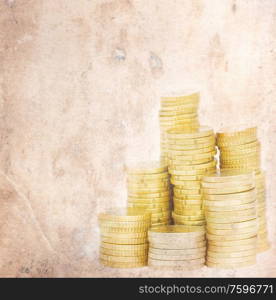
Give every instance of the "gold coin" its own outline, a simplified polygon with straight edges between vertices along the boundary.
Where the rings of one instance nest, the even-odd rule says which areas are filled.
[[[154,189],[167,188],[170,182],[168,178],[166,181],[165,181],[145,182],[141,183],[127,180],[127,187],[131,189],[131,188],[136,189]]]
[[[221,152],[220,152],[223,157],[243,157],[249,155],[249,156],[253,155],[257,153],[260,153],[260,147],[259,145],[254,148],[250,148],[237,150],[227,149],[229,148],[221,149]]]
[[[220,146],[221,152],[227,151],[236,152],[253,149],[255,149],[260,146],[260,142],[257,140],[254,141],[249,143],[245,143],[233,145],[227,145],[223,146],[223,145]]]
[[[230,264],[232,263],[236,264],[237,263],[242,263],[246,261],[250,261],[256,259],[256,251],[255,253],[245,257],[229,257],[231,258],[225,257],[214,257],[208,256],[208,251],[207,253],[207,258],[208,262],[217,263],[226,263]]]
[[[182,175],[195,176],[202,175],[206,174],[215,170],[215,166],[207,169],[199,169],[186,171],[182,170],[169,169],[169,172],[173,175],[179,175],[184,176]]]
[[[199,253],[193,254],[187,255],[189,254],[181,255],[177,255],[171,256],[159,254],[155,254],[149,253],[148,257],[150,258],[148,259],[154,259],[166,261],[173,261],[190,260],[197,259],[205,257],[205,252],[203,253]]]
[[[116,251],[140,251],[147,250],[148,248],[148,243],[131,245],[125,244],[127,245],[115,244],[102,242],[101,245],[102,248],[115,250]]]
[[[180,267],[187,268],[195,266],[203,266],[205,261],[205,258],[201,258],[188,260],[172,261],[174,260],[168,261],[170,260],[161,260],[150,258],[149,258],[148,262],[149,266],[167,266],[167,267],[171,266],[175,266]]]
[[[199,237],[200,236],[201,237],[205,235],[205,227],[203,226],[199,226],[195,228],[194,226],[171,225],[167,226],[161,226],[154,228],[149,229],[148,233],[149,237],[167,238],[171,237],[176,238]]]
[[[136,198],[134,197],[141,198],[163,198],[167,196],[169,196],[169,191],[159,192],[155,192],[157,193],[151,192],[152,193],[148,192],[148,193],[136,191],[136,192],[129,191],[128,193],[128,197],[131,197]]]
[[[190,195],[178,194],[176,193],[178,192],[174,193],[174,199],[176,199],[182,201],[198,201],[200,200],[202,204],[202,195],[200,194],[194,195]]]
[[[152,204],[154,205],[148,204],[142,204],[132,203],[128,202],[128,207],[135,207],[147,210],[152,213],[156,212],[160,212],[167,211],[170,209],[170,205],[169,202],[161,205]]]
[[[208,244],[208,252],[214,252],[219,254],[217,255],[223,254],[221,255],[226,254],[250,250],[251,251],[256,251],[256,243],[252,244],[245,245],[229,246],[217,246],[210,244]]]
[[[141,229],[146,228],[149,226],[150,222],[150,218],[145,221],[139,221],[135,222],[131,221],[113,221],[103,220],[99,220],[99,224],[102,229],[102,227],[115,228],[127,228],[125,227],[132,229]]]
[[[190,189],[188,188],[195,189],[200,189],[201,187],[201,182],[199,181],[179,181],[172,179],[171,178],[171,183],[175,185],[183,187],[185,189]]]
[[[252,248],[252,249],[242,251],[230,252],[213,252],[209,250],[208,249],[207,256],[208,258],[212,258],[216,259],[216,258],[220,259],[227,258],[225,259],[232,258],[236,258],[252,256],[256,255],[256,248]]]
[[[172,129],[168,130],[168,136],[172,138],[181,139],[199,138],[209,136],[214,134],[214,132],[210,127],[204,126],[202,126],[196,130],[188,130],[186,131],[185,129],[179,130],[181,129]]]
[[[165,163],[158,161],[151,161],[147,162],[142,162],[135,164],[127,166],[126,169],[128,174],[151,174],[162,173],[167,171],[167,166]]]
[[[200,215],[201,216],[187,216],[179,215],[174,212],[172,212],[172,216],[174,219],[175,220],[190,221],[202,221],[204,220],[204,216]]]
[[[101,242],[106,243],[115,244],[128,245],[132,245],[143,244],[147,242],[147,238],[146,237],[140,238],[131,238],[133,239],[127,238],[123,238],[111,237],[101,236]]]
[[[174,187],[174,189],[173,190],[175,195],[197,195],[202,194],[201,190],[200,188],[196,189],[183,189],[178,187]]]
[[[195,211],[202,210],[203,208],[202,204],[201,203],[197,204],[186,204],[184,201],[184,203],[180,201],[174,201],[174,208],[179,207],[177,208],[182,209],[186,211],[190,211],[188,210]]]
[[[206,224],[206,221],[205,220],[195,221],[183,220],[175,219],[174,217],[174,223],[178,225],[184,225],[197,226],[201,226]]]
[[[215,218],[215,217],[222,218],[235,217],[235,216],[239,217],[240,216],[248,216],[256,214],[256,207],[253,208],[245,210],[237,211],[211,211],[205,210],[205,214],[208,219],[208,217]]]
[[[256,209],[256,203],[254,202],[252,202],[248,204],[232,206],[219,206],[209,205],[205,202],[204,201],[204,206],[206,210],[206,211],[223,212],[240,211],[249,209],[253,208]]]
[[[146,213],[142,210],[129,208],[113,208],[104,213],[100,213],[98,217],[100,221],[105,221],[103,220],[110,221],[134,221],[132,222],[139,221],[146,221],[150,218],[150,214]]]
[[[246,137],[240,138],[222,139],[224,140],[220,139],[217,138],[217,145],[220,147],[224,147],[236,145],[241,145],[255,142],[257,140],[255,136],[248,136]]]
[[[184,144],[185,145],[173,144],[168,144],[168,149],[171,151],[179,151],[183,153],[181,155],[185,156],[192,157],[205,154],[210,152],[214,152],[216,149],[214,145],[211,145],[207,147],[197,147],[193,149],[186,148],[188,147]]]
[[[147,232],[148,228],[150,227],[150,223],[149,222],[146,226],[142,227],[138,227],[120,226],[101,226],[100,229],[102,232],[115,233],[140,233]]]
[[[124,256],[113,256],[107,255],[100,253],[100,259],[101,259],[105,261],[119,262],[128,263],[142,262],[147,261],[147,255],[141,256],[132,256],[128,257]]]
[[[200,200],[195,199],[197,200],[190,200],[174,197],[174,201],[173,199],[175,205],[181,205],[186,206],[193,205],[191,206],[198,205],[196,206],[200,205],[201,207],[202,203],[202,200],[198,199]]]
[[[224,201],[223,200],[219,201],[208,200],[204,200],[204,205],[210,210],[219,210],[225,208],[236,208],[236,206],[239,210],[240,206],[243,207],[244,207],[247,205],[257,205],[257,203],[255,199],[253,198],[254,199],[247,198],[249,199],[243,199]]]
[[[174,138],[167,133],[166,136],[168,144],[168,147],[170,147],[174,145],[178,145],[184,147],[185,145],[185,149],[189,150],[194,149],[210,147],[215,147],[215,139],[214,135],[211,135],[198,138],[188,138],[184,139],[180,138]],[[196,131],[196,129],[194,130],[189,130],[192,131]],[[167,132],[169,130],[168,128]],[[180,130],[182,129],[177,129]]]
[[[228,217],[228,216],[217,217],[219,216],[214,217],[210,217],[205,214],[206,219],[209,224],[209,222],[214,223],[236,223],[251,220],[256,218],[257,216],[256,214],[246,215],[248,214],[243,215],[235,216]]]
[[[197,159],[184,160],[174,159],[170,159],[169,157],[168,161],[169,167],[172,168],[178,169],[179,168],[183,169],[187,166],[189,167],[207,163],[213,160],[215,156],[211,155],[205,158]]]
[[[207,260],[206,262],[206,266],[214,268],[228,269],[232,269],[241,268],[256,264],[256,258],[251,260],[238,263],[214,263]]]
[[[184,207],[185,208],[181,207],[183,208],[178,208],[175,206],[174,205],[174,210],[175,214],[185,216],[202,216],[200,217],[204,218],[204,211],[201,209],[188,209]]]
[[[254,179],[252,178],[249,180],[243,180],[228,182],[205,182],[203,178],[202,185],[202,187],[209,189],[219,189],[230,188],[234,188],[238,185],[243,185],[241,186],[250,185],[254,185]]]
[[[146,260],[142,262],[126,263],[121,262],[117,262],[107,261],[103,259],[100,259],[101,264],[105,265],[104,266],[116,268],[135,268],[142,267],[147,265],[147,261]]]
[[[153,174],[127,174],[127,178],[133,180],[144,182],[152,181],[167,180],[169,176],[168,172],[166,170],[165,172]]]
[[[193,181],[201,181],[201,180],[204,175],[200,175],[188,176],[182,175],[184,176],[178,175],[171,175],[171,180],[179,181],[183,181],[185,182],[190,181],[188,182]]]
[[[194,161],[201,159],[205,159],[211,157],[213,157],[216,153],[215,149],[214,147],[210,148],[203,148],[204,152],[202,152],[202,149],[200,149],[201,153],[190,153],[195,151],[179,150],[173,150],[169,149],[169,158],[173,160],[174,159],[181,161]],[[206,151],[206,149],[208,150],[210,151]],[[199,152],[198,149],[197,152]]]
[[[204,254],[205,256],[206,252],[206,246],[202,246],[204,247],[200,247],[189,249],[161,249],[150,247],[149,250],[149,254],[166,255],[170,257],[171,256],[176,256],[180,255],[182,256],[187,255]]]
[[[108,249],[101,247],[100,249],[100,253],[104,255],[113,256],[125,256],[129,257],[134,256],[146,256],[148,253],[148,249],[140,250],[128,250],[130,251],[124,250],[118,250]]]
[[[127,186],[128,193],[137,194],[145,194],[162,193],[167,192],[169,188],[169,185],[166,186],[168,187],[157,187],[143,188],[139,188],[132,186]]]
[[[211,168],[216,166],[216,162],[217,163],[215,159],[214,159],[212,160],[211,160],[206,163],[204,163],[196,165],[184,165],[174,166],[176,165],[171,166],[170,164],[169,169],[170,170],[181,170],[186,171],[203,170],[207,170]]]
[[[207,226],[207,230],[217,229],[222,230],[233,230],[238,229],[245,228],[257,225],[258,223],[258,222],[257,218],[253,219],[248,221],[235,223],[212,223],[208,222]]]
[[[233,240],[228,241],[226,240],[209,240],[208,238],[208,245],[220,246],[224,247],[246,245],[252,244],[250,245],[256,245],[257,243],[257,236],[253,236],[255,237],[245,238],[247,239]]]
[[[108,230],[104,230],[104,228],[101,228],[101,236],[103,237],[117,239],[115,238],[122,239],[132,239],[147,238],[148,234],[148,232],[147,231],[136,233],[127,233],[109,232]]]
[[[257,127],[249,127],[251,128],[247,128],[240,130],[233,130],[233,128],[222,128],[221,131],[217,132],[217,138],[220,139],[225,139],[240,138],[242,139],[243,137],[252,136],[252,135],[256,137],[257,135]]]
[[[182,249],[180,250],[188,249],[192,249],[206,247],[206,240],[200,239],[202,240],[193,240],[189,239],[185,239],[180,241],[172,243],[172,242],[163,243],[159,242],[152,242],[150,243],[150,247],[152,247],[156,249],[176,250]]]
[[[144,203],[142,202],[150,204],[151,203],[161,203],[168,202],[170,198],[170,197],[169,193],[168,195],[161,197],[146,198],[140,197],[136,197],[128,196],[128,201],[130,202],[137,203],[135,202]]]
[[[230,194],[239,193],[244,191],[248,191],[254,188],[254,182],[253,184],[243,185],[238,186],[231,188],[209,188],[203,188],[202,190],[205,196],[206,193],[207,194],[215,195],[218,194]]]
[[[257,236],[257,231],[253,232],[240,234],[236,234],[230,235],[230,234],[226,236],[220,235],[216,235],[207,233],[207,237],[208,241],[233,241],[246,239]]]
[[[245,199],[250,199],[250,201],[252,201],[256,199],[256,190],[254,189],[253,189],[243,192],[227,194],[204,194],[204,198],[205,200],[216,201],[231,201]]]
[[[254,181],[254,174],[253,172],[243,171],[239,171],[231,169],[225,169],[223,170],[217,170],[216,172],[208,174],[203,177],[203,182],[217,183],[222,182],[220,183],[229,182],[251,181],[250,182]]]
[[[217,235],[217,236],[221,235],[226,236],[233,235],[237,235],[245,233],[253,233],[257,234],[258,227],[256,222],[255,226],[249,227],[240,228],[236,229],[228,230],[230,229],[214,229],[207,226],[207,233],[213,235]]]

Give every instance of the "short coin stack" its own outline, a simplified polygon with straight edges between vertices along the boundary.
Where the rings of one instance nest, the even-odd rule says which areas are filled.
[[[262,252],[267,250],[270,248],[270,244],[268,240],[267,234],[266,215],[266,200],[265,179],[265,175],[263,171],[259,171],[261,172],[256,172],[255,178],[256,178],[257,203],[258,218],[259,222],[258,235],[258,252]]]
[[[99,216],[99,222],[101,234],[100,260],[103,265],[111,267],[122,268],[133,268],[147,265],[148,241],[147,235],[150,224],[150,214],[142,212],[136,209],[127,209],[122,208],[118,209],[112,209],[105,213],[101,213]]]
[[[204,213],[202,209],[202,197],[200,181],[203,175],[211,171],[216,169],[216,160],[214,159],[215,151],[215,136],[213,130],[206,126],[202,126],[197,129],[190,130],[180,129],[174,129],[168,130],[168,156],[169,172],[171,175],[171,182],[173,185],[173,198],[174,210],[172,214],[175,224],[190,225],[204,225],[205,223]]]
[[[256,126],[252,128],[248,128],[240,131],[233,131],[225,129],[217,133],[217,144],[220,150],[220,165],[221,169],[237,169],[244,170],[255,171],[260,169],[260,144],[257,138],[257,131]]]
[[[217,144],[220,150],[220,165],[221,169],[227,168],[228,169],[237,169],[242,170],[255,171],[257,197],[258,201],[258,215],[260,224],[260,228],[258,234],[259,252],[268,250],[270,246],[268,241],[266,225],[266,216],[265,211],[266,207],[265,202],[266,202],[265,191],[265,177],[261,170],[260,155],[260,143],[257,138],[257,131],[256,126],[239,131],[225,130],[217,134]]]
[[[167,164],[157,161],[151,161],[132,165],[127,167],[127,178],[128,200],[128,207],[139,208],[151,213],[151,224],[153,225],[168,224],[171,220],[169,178]]]
[[[170,225],[165,226],[158,226],[150,229],[148,234],[150,246],[149,250],[148,261],[149,266],[156,268],[185,269],[189,270],[201,268],[205,264],[206,246],[205,230],[204,226],[200,226]]]
[[[232,170],[223,170],[214,174],[210,174],[203,177],[202,182],[205,214],[207,225],[207,240],[208,244],[207,251],[207,266],[221,268],[237,268],[247,266],[256,263],[257,241],[258,222],[256,201],[255,180],[253,172],[244,172]]]
[[[199,126],[199,123],[197,113],[199,102],[199,93],[190,91],[179,94],[172,94],[165,96],[161,97],[161,108],[159,114],[160,125],[161,133],[161,159],[167,159],[167,154],[168,150],[167,145],[167,130],[173,128],[177,127],[184,128],[194,128]]]

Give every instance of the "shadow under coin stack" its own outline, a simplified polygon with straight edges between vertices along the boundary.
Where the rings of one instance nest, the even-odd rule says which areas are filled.
[[[260,149],[260,143],[257,138],[257,127],[252,127],[239,131],[223,130],[217,133],[217,144],[220,150],[220,165],[221,169],[233,169],[255,171],[256,187],[258,203],[258,212],[260,227],[258,233],[258,252],[267,251],[270,247],[267,235],[266,220],[265,178],[264,174],[261,170]]]
[[[193,92],[185,92],[182,94],[172,94],[165,96],[161,97],[161,108],[159,112],[159,116],[161,133],[160,139],[161,143],[161,159],[164,159],[166,162],[168,149],[167,144],[167,130],[173,128],[177,127],[182,128],[194,128],[199,126],[199,123],[197,113],[199,102],[199,93]]]
[[[204,202],[204,207],[207,225],[207,266],[219,268],[238,268],[254,264],[256,263],[257,241],[258,223],[255,184],[255,180],[253,172],[246,172],[231,170],[223,170],[214,174],[210,174],[203,177],[202,182]]]
[[[127,167],[127,178],[128,200],[128,207],[139,208],[151,213],[151,226],[169,224],[171,219],[169,180],[168,168],[165,162],[152,161],[141,163]]]
[[[190,225],[204,225],[205,223],[204,212],[202,208],[202,197],[200,181],[203,175],[216,169],[216,160],[214,159],[215,151],[215,136],[213,130],[205,126],[203,126],[193,130],[177,129],[172,129],[168,131],[168,156],[169,172],[171,176],[171,182],[173,185],[173,200],[174,210],[172,214],[175,224]]]
[[[150,214],[142,212],[136,209],[127,209],[121,208],[119,209],[113,209],[105,213],[99,214],[99,222],[101,235],[100,258],[101,263],[106,266],[120,268],[133,268],[147,265],[148,253],[148,230],[150,226]]]
[[[149,248],[148,261],[149,266],[156,268],[184,269],[187,270],[197,269],[204,266],[206,253],[206,245],[205,230],[204,226],[200,226],[170,225],[165,226],[158,226],[150,229],[148,233],[150,246]]]

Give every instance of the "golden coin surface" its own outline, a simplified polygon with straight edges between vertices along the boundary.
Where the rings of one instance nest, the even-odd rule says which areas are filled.
[[[149,252],[148,256],[150,259],[154,259],[168,261],[190,260],[202,258],[204,257],[205,259],[205,252],[203,253],[188,254],[182,255],[177,255],[171,256],[160,254],[153,254]]]
[[[202,193],[200,188],[196,189],[181,189],[183,188],[179,189],[178,187],[174,187],[173,191],[175,195],[201,195]]]
[[[210,250],[208,250],[207,255],[208,259],[210,257],[215,258],[219,258],[217,259],[224,258],[236,258],[252,256],[256,255],[256,248],[252,248],[247,250],[242,251],[224,252],[214,252]]]
[[[203,226],[199,226],[195,228],[194,226],[174,225],[169,225],[167,226],[161,226],[154,228],[150,228],[148,232],[149,237],[166,238],[170,237],[174,238],[178,238],[197,237],[201,237],[205,235],[205,227]]]
[[[208,241],[236,241],[246,239],[257,236],[257,232],[256,231],[254,232],[239,234],[234,234],[230,235],[230,234],[226,236],[220,235],[216,235],[207,233],[207,237]]]
[[[218,246],[210,244],[208,244],[208,251],[218,253],[218,255],[226,253],[226,254],[229,253],[239,252],[251,250],[249,251],[256,251],[256,243],[252,244],[245,245],[227,246]]]
[[[187,182],[190,181],[201,181],[201,180],[204,175],[187,176],[183,175],[182,176],[180,175],[171,175],[171,180],[174,179],[172,180],[181,181]]]
[[[184,225],[197,226],[201,226],[206,224],[206,221],[205,220],[195,221],[183,220],[175,219],[174,217],[174,223],[180,225]]]
[[[130,208],[113,208],[108,210],[104,213],[100,213],[98,217],[99,220],[104,221],[104,220],[109,221],[134,221],[132,222],[139,221],[146,221],[150,218],[150,214],[146,213],[142,210]]]
[[[211,168],[216,166],[217,161],[214,159],[213,159],[209,161],[208,162],[195,165],[181,165],[177,166],[175,165],[171,166],[170,164],[169,168],[169,172],[171,170],[180,170],[187,171],[204,170],[209,170]]]
[[[251,201],[255,200],[256,198],[256,190],[254,189],[249,190],[244,192],[225,194],[204,194],[204,198],[205,200],[218,201],[234,201],[244,199],[248,199]]]
[[[160,197],[150,197],[144,198],[143,196],[139,197],[140,196],[136,197],[128,195],[128,202],[133,202],[133,203],[137,202],[142,203],[142,202],[150,204],[150,203],[154,204],[155,203],[159,204],[160,203],[168,202],[170,198],[170,196],[168,193],[167,195]]]
[[[200,209],[188,209],[184,207],[183,209],[183,207],[179,208],[176,206],[174,206],[174,212],[179,215],[186,216],[201,216],[203,219],[204,215],[204,211]]]
[[[130,180],[134,180],[140,182],[157,181],[164,180],[168,179],[169,175],[167,171],[165,171],[165,172],[153,174],[127,174],[127,178]]]
[[[148,249],[149,246],[148,243],[131,245],[125,244],[127,245],[115,244],[102,242],[101,245],[102,248],[115,250],[116,251],[142,251]]]
[[[150,247],[153,248],[158,249],[175,250],[179,250],[192,249],[206,247],[206,240],[202,239],[198,240],[186,239],[184,239],[180,241],[182,242],[176,241],[178,242],[166,242],[168,243],[161,242],[157,242],[155,241],[150,243]]]
[[[255,214],[247,215],[233,216],[229,217],[224,216],[220,217],[216,216],[217,217],[210,217],[206,215],[206,219],[208,223],[235,223],[251,220],[256,218],[257,217],[256,212]]]
[[[208,256],[208,251],[207,253],[207,259],[209,262],[216,263],[226,263],[231,264],[242,263],[246,261],[251,261],[255,259],[256,259],[256,251],[255,253],[248,256],[242,257],[216,257]]]
[[[225,139],[238,137],[239,138],[246,137],[252,135],[256,136],[257,134],[257,127],[243,128],[245,129],[239,130],[235,130],[234,128],[228,127],[224,127],[226,128],[223,128],[219,131],[216,133],[218,139]]]
[[[103,259],[100,259],[101,264],[105,265],[104,266],[116,268],[137,268],[142,267],[147,265],[147,261],[146,260],[142,262],[126,263],[121,262],[117,262],[107,261]]]
[[[170,152],[173,151],[179,151],[175,153],[178,153],[180,150],[182,156],[186,156],[191,157],[199,156],[204,154],[212,152],[216,152],[214,144],[206,147],[197,147],[193,149],[188,149],[190,148],[186,146],[188,145],[174,144],[168,144],[168,148]]]
[[[107,255],[100,253],[100,259],[107,261],[128,263],[129,262],[134,262],[132,263],[139,262],[145,262],[143,261],[147,260],[147,255],[139,256],[132,256],[128,257],[124,256],[117,256]]]
[[[195,266],[203,266],[203,265],[205,262],[205,258],[201,258],[188,260],[181,260],[177,261],[173,260],[169,261],[170,260],[161,260],[150,258],[149,258],[148,262],[149,266],[176,266],[186,268],[187,266],[187,268]]]
[[[209,127],[205,126],[202,126],[197,129],[198,130],[173,129],[168,130],[168,136],[172,138],[181,139],[183,139],[188,138],[186,139],[195,138],[199,138],[209,136],[214,134],[214,130]]]
[[[164,162],[158,161],[150,161],[146,162],[142,162],[130,165],[129,164],[126,168],[128,174],[151,174],[162,173],[167,171],[167,166]]]
[[[210,205],[206,203],[207,201],[204,202],[204,206],[207,212],[208,211],[215,211],[220,212],[241,211],[249,209],[256,209],[256,202],[251,202],[247,204],[232,206],[228,205],[230,206],[224,205],[226,206],[218,206]]]
[[[257,203],[255,199],[249,199],[243,199],[224,201],[222,200],[220,201],[204,200],[204,206],[210,210],[219,210],[225,208],[228,210],[231,208],[238,208],[246,207],[251,205],[253,206],[257,206]],[[235,210],[237,209],[232,209]]]
[[[109,238],[109,237],[114,239],[118,238],[119,239],[132,239],[147,238],[148,234],[147,231],[136,233],[132,233],[112,232],[107,231],[102,228],[101,229],[101,236],[104,237]]]
[[[252,178],[245,180],[241,180],[229,182],[205,182],[203,177],[202,183],[202,187],[209,189],[222,189],[226,188],[226,189],[230,188],[234,188],[238,186],[254,185],[252,186],[255,187],[255,183],[253,178]]]
[[[203,215],[195,216],[187,216],[179,215],[174,212],[172,212],[172,216],[174,220],[187,221],[202,221],[204,220],[204,216]]]
[[[256,245],[257,243],[257,238],[255,235],[254,237],[246,238],[248,239],[232,240],[228,241],[224,240],[208,240],[208,245],[211,245],[209,244],[216,246],[230,247],[235,246],[247,245],[251,244],[252,245]]]
[[[211,211],[205,210],[205,213],[206,217],[216,217],[220,218],[225,217],[225,218],[229,217],[249,215],[256,214],[256,207],[248,209],[239,211]]]
[[[214,223],[208,222],[207,226],[207,230],[209,229],[226,230],[232,230],[244,228],[255,226],[258,224],[258,219],[256,218],[248,221],[235,223]]]
[[[199,175],[203,175],[209,172],[214,171],[216,167],[214,166],[212,167],[211,167],[204,169],[187,170],[181,170],[169,169],[169,172],[173,175],[182,175],[180,176],[186,175],[191,176]]]
[[[181,201],[183,201],[187,202],[187,205],[191,200],[190,204],[195,203],[197,202],[191,202],[194,201],[199,201],[196,203],[202,203],[202,195],[200,194],[195,195],[191,195],[177,194],[179,195],[174,194],[174,199]]]
[[[208,267],[224,269],[232,269],[241,268],[249,266],[256,264],[256,258],[248,261],[237,263],[214,263],[207,260],[206,262],[206,266]]]
[[[100,253],[105,255],[114,256],[147,256],[148,252],[148,249],[140,250],[118,250],[108,249],[101,247],[100,249]]]
[[[146,237],[142,238],[122,238],[101,236],[101,242],[106,243],[114,244],[129,245],[135,245],[147,243],[148,239]]]
[[[149,194],[162,193],[166,193],[168,191],[169,187],[169,185],[165,186],[167,187],[159,187],[141,188],[135,188],[132,186],[127,186],[128,193],[131,194]]]
[[[146,228],[149,226],[150,222],[150,218],[145,221],[117,221],[99,220],[99,222],[100,228],[104,227],[111,228],[127,228],[125,227],[136,229]]]
[[[245,233],[245,234],[250,233],[258,234],[257,233],[258,229],[257,222],[256,224],[250,227],[246,227],[242,228],[227,230],[229,229],[214,229],[207,226],[207,233],[213,235],[221,235],[225,236],[234,235],[239,235]]]
[[[172,179],[171,178],[171,183],[175,185],[183,187],[185,189],[197,189],[201,188],[201,182],[199,181],[179,181]]]
[[[217,183],[222,182],[239,182],[244,180],[245,181],[250,181],[250,182],[254,181],[254,172],[240,171],[229,169],[225,169],[223,170],[217,170],[216,172],[208,174],[203,177],[203,182],[211,182]]]
[[[170,257],[171,256],[176,256],[181,255],[181,256],[185,255],[204,254],[205,256],[207,247],[205,246],[201,247],[199,247],[188,249],[161,249],[150,247],[149,250],[149,254],[166,255]]]
[[[255,188],[254,182],[253,184],[243,185],[237,185],[236,187],[230,188],[203,188],[202,190],[205,196],[205,194],[208,194],[214,195],[219,194],[231,194],[238,193],[251,190],[251,189]]]
[[[183,146],[188,150],[195,149],[210,147],[215,147],[215,139],[214,135],[210,135],[202,137],[196,138],[175,138],[166,133],[166,137],[168,145],[168,147],[170,147],[174,145]],[[189,129],[189,131],[196,131],[196,129],[194,130]],[[182,129],[176,128],[178,129],[176,130],[184,130]],[[167,132],[169,130],[168,128]]]
[[[140,233],[147,232],[148,228],[150,227],[150,223],[148,223],[148,224],[142,227],[143,226],[138,227],[122,226],[100,226],[100,228],[101,232],[114,233]]]
[[[169,191],[157,192],[147,192],[149,193],[141,192],[141,193],[138,191],[133,192],[128,191],[128,197],[139,198],[163,198],[169,195]]]

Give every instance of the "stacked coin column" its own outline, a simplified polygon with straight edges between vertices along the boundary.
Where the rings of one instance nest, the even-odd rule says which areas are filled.
[[[257,199],[259,199],[258,213],[260,226],[258,233],[258,246],[259,252],[269,249],[270,245],[267,237],[265,201],[265,178],[264,174],[261,170],[260,155],[260,143],[257,138],[257,127],[249,128],[239,131],[226,131],[217,133],[217,144],[220,150],[220,165],[221,169],[233,169],[254,171],[256,176],[256,181]]]
[[[205,213],[207,225],[207,266],[221,268],[238,268],[254,264],[256,263],[257,241],[258,223],[257,214],[255,184],[254,174],[250,173],[238,174],[241,172],[229,171],[223,171],[216,175],[208,175],[203,177],[202,181]]]
[[[132,165],[127,167],[127,179],[128,201],[128,207],[139,208],[151,213],[151,224],[152,226],[156,225],[169,224],[171,219],[169,183],[169,176],[167,166],[165,163],[151,161]]]
[[[148,262],[149,266],[156,268],[184,269],[187,270],[197,269],[203,267],[205,261],[206,249],[205,226],[196,226],[170,225],[167,226],[160,226],[150,229],[148,234],[150,246],[149,249]]]
[[[202,177],[205,173],[216,169],[216,162],[214,158],[215,152],[215,138],[213,130],[204,126],[194,130],[174,129],[168,130],[168,154],[169,172],[171,175],[171,182],[173,185],[173,200],[174,210],[172,214],[175,224],[194,225],[204,225],[205,223],[204,213],[202,207],[202,197],[200,181]]]
[[[101,263],[106,266],[120,268],[133,268],[147,265],[148,253],[148,242],[147,235],[150,224],[150,214],[146,214],[136,210],[130,209],[115,209],[99,215],[99,222],[101,235],[100,258]]]
[[[159,113],[160,127],[161,134],[160,138],[161,154],[161,159],[164,159],[166,162],[168,149],[167,144],[167,130],[173,128],[177,127],[184,128],[194,128],[199,126],[198,116],[197,113],[199,102],[199,93],[193,92],[187,92],[182,94],[174,95],[173,94],[161,97],[161,108]]]

